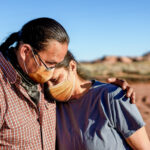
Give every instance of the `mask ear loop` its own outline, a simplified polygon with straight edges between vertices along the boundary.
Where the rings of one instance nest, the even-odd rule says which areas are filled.
[[[25,64],[25,60],[24,63],[24,67],[27,74],[28,74],[28,71]]]
[[[33,55],[34,59],[38,66],[40,66],[34,54],[33,50],[31,50]],[[24,63],[24,67],[27,74],[28,74],[28,71],[25,64],[25,60]]]
[[[71,97],[75,88],[75,74],[73,77],[73,85],[72,90],[70,95],[66,101],[66,102],[69,101],[69,100]],[[69,74],[70,74],[70,73],[69,72]],[[71,81],[70,80],[70,82],[71,82]]]

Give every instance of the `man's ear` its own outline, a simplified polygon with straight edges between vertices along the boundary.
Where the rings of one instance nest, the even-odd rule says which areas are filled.
[[[76,72],[77,67],[77,63],[73,60],[71,60],[69,64],[69,67],[71,71],[75,71]]]
[[[24,43],[20,45],[19,48],[20,57],[24,60],[27,59],[25,58],[29,56],[29,55],[32,51],[32,49],[30,45],[28,44],[24,44]]]

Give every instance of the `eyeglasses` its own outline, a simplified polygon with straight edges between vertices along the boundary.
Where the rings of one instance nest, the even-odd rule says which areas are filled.
[[[54,68],[55,68],[55,66],[51,67],[48,67],[43,61],[38,53],[33,49],[32,48],[33,55],[35,55],[37,55],[42,64],[45,66],[46,70],[50,70]],[[39,64],[36,59],[35,56],[34,56],[35,60],[37,62],[38,66]]]

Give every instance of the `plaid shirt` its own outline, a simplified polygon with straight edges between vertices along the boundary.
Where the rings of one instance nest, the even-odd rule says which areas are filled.
[[[55,150],[55,143],[56,133],[55,129],[56,125],[56,104],[48,102],[44,99],[44,95],[41,89],[40,96],[41,94],[40,100],[38,106],[32,101],[24,88],[20,85],[21,81],[20,77],[9,62],[3,57],[2,53],[0,53],[0,150]]]

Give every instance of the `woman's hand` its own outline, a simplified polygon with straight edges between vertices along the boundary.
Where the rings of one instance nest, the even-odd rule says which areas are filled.
[[[113,84],[120,86],[123,90],[126,90],[126,96],[131,99],[131,103],[135,103],[135,92],[131,86],[127,83],[127,81],[121,79],[115,78],[109,78],[108,77],[107,82]]]

